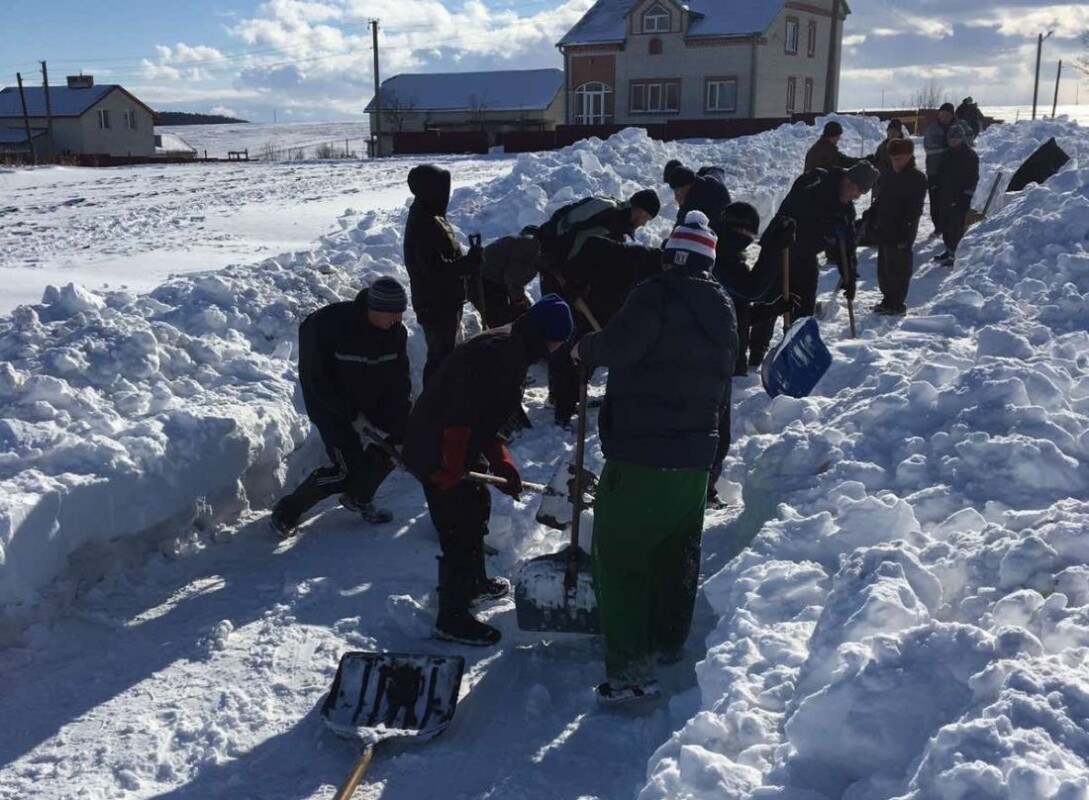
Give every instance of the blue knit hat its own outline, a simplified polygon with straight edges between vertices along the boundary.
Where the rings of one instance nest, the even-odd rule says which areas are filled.
[[[571,337],[574,327],[572,312],[567,303],[559,296],[555,294],[549,294],[533,305],[526,313],[536,323],[546,342],[565,342]]]
[[[406,291],[396,279],[386,276],[378,279],[370,286],[367,295],[367,308],[377,312],[396,313],[402,313],[406,310],[408,303]]]

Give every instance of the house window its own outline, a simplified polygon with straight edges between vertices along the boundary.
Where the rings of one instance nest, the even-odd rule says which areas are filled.
[[[670,16],[668,11],[660,5],[656,4],[645,12],[642,19],[643,25],[643,33],[665,33],[670,31]]]
[[[137,130],[137,120],[136,111],[131,109],[123,112],[125,128],[129,130]]]
[[[817,23],[811,20],[808,24],[808,37],[807,54],[810,58],[815,57],[817,48]]]
[[[633,81],[630,86],[630,101],[629,112],[634,113],[661,113],[678,112],[680,108],[680,83],[676,81]]]
[[[738,85],[736,79],[716,79],[707,81],[706,90],[705,109],[709,112],[735,112],[737,108]]]
[[[612,88],[604,83],[596,82],[590,82],[578,87],[575,92],[575,123],[587,125],[594,124],[605,124],[612,120]]]
[[[812,111],[813,100],[814,82],[812,78],[806,78],[804,86],[804,97],[803,110],[808,113]]]
[[[662,41],[656,37],[650,40],[648,47],[648,55],[661,55],[663,50]]]
[[[786,109],[787,113],[793,113],[796,108],[796,77],[788,77],[787,86]]]
[[[784,42],[784,50],[786,54],[794,55],[798,54],[799,22],[798,18],[787,17],[786,24]]]
[[[111,127],[110,113],[108,109],[100,109],[97,111],[98,127],[101,129],[110,129]]]

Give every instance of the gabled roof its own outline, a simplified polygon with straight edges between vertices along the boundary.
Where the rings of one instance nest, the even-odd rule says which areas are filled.
[[[119,90],[150,113],[155,113],[121,86],[114,84],[103,84],[79,89],[75,89],[64,86],[50,86],[50,101],[53,117],[79,117],[114,90]],[[0,118],[22,118],[23,114],[19,91],[17,87],[7,87],[0,91]],[[24,87],[28,116],[33,117],[46,117],[46,111],[44,87]]]
[[[764,33],[782,10],[784,3],[780,0],[688,0],[687,5],[691,19],[686,38],[749,36]],[[621,43],[627,38],[627,17],[640,0],[598,0],[558,43],[560,47],[571,45]],[[663,0],[664,5],[678,5]]]
[[[531,110],[545,110],[551,104],[564,85],[564,72],[559,69],[539,69],[453,73],[401,74],[383,81],[381,89],[383,99],[393,96],[405,107],[411,106],[411,111],[459,111],[480,107],[488,111]],[[363,112],[368,113],[374,110],[375,103],[373,98]]]

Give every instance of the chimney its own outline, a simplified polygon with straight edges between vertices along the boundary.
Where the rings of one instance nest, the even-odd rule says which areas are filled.
[[[84,89],[91,88],[94,86],[93,75],[79,75],[77,76],[67,76],[67,87],[73,89]]]

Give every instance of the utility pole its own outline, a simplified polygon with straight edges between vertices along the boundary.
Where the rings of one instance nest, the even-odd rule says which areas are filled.
[[[373,18],[370,22],[372,30],[374,90],[374,111],[375,129],[372,133],[375,142],[373,152],[374,158],[382,157],[382,102],[380,86],[378,34],[379,20]]]
[[[50,89],[48,77],[47,63],[43,60],[41,63],[45,104],[47,120],[48,157],[51,162],[54,160],[55,150],[53,135],[53,124]]]
[[[22,108],[26,138],[28,146],[30,150],[32,164],[37,166],[37,158],[29,122],[29,118],[26,100],[21,73],[17,73],[17,82]]]
[[[1038,35],[1038,46],[1037,50],[1033,101],[1032,116],[1032,120],[1036,120],[1037,103],[1038,97],[1040,66],[1041,62],[1042,44],[1045,39],[1049,38],[1053,35],[1054,31],[1049,31],[1046,36],[1042,33]]]
[[[1054,120],[1056,115],[1058,96],[1059,96],[1060,82],[1062,73],[1063,61],[1060,59],[1058,63],[1058,69],[1057,73],[1053,103],[1052,118]]]

